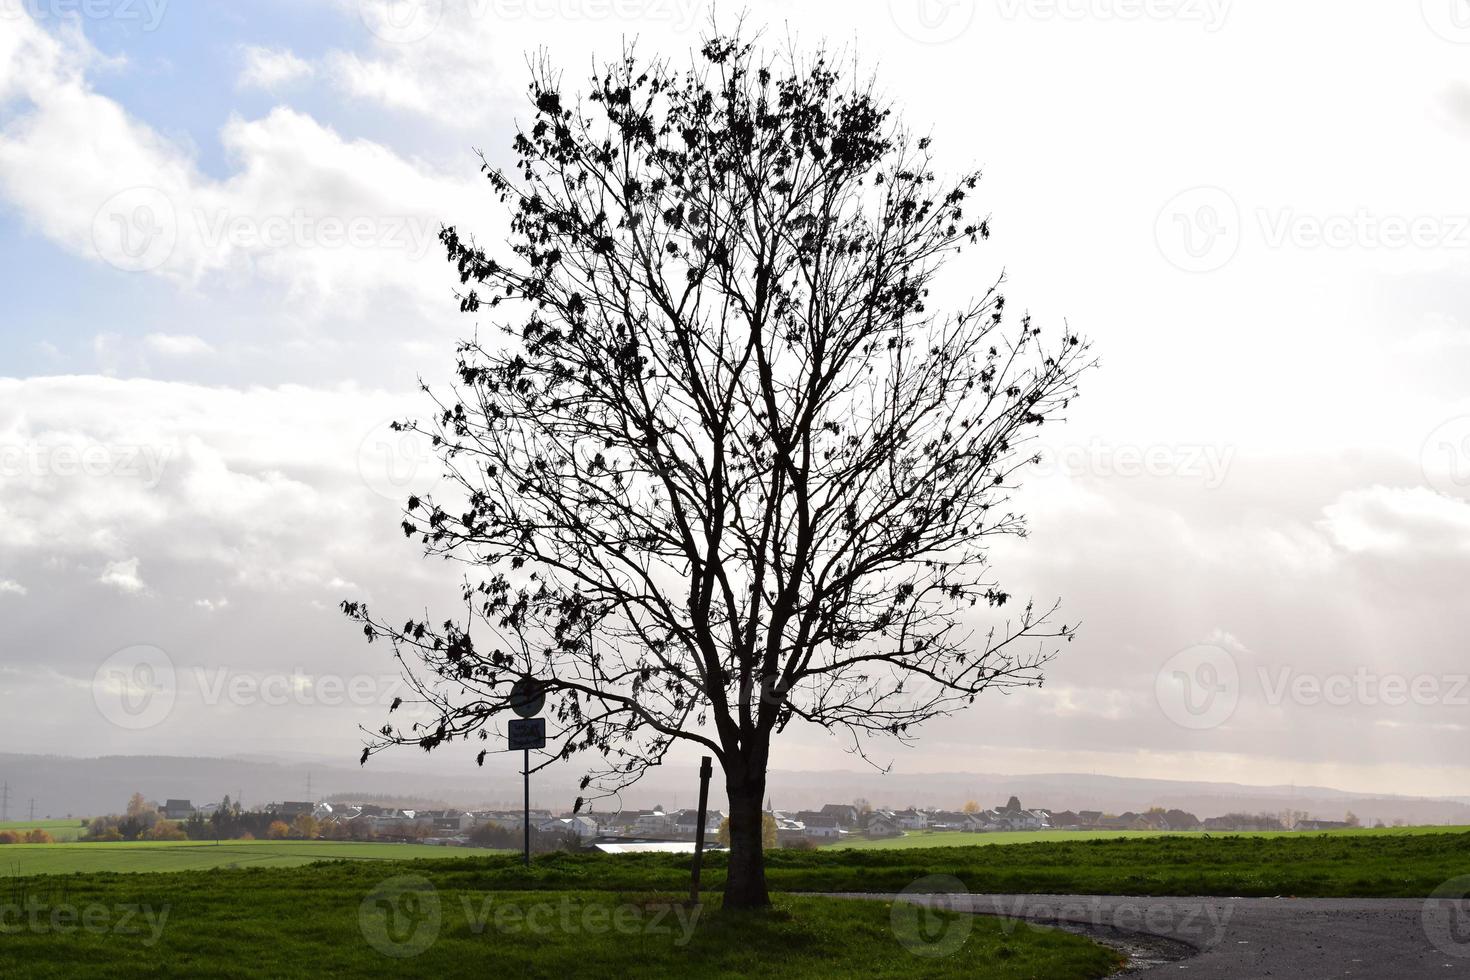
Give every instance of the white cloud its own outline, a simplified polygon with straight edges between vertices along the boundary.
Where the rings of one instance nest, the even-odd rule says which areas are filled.
[[[1409,353],[1426,354],[1439,354],[1457,349],[1470,348],[1470,327],[1457,318],[1443,314],[1432,314],[1425,317],[1423,323],[1405,338],[1395,342],[1395,348]]]
[[[116,333],[104,332],[93,336],[90,343],[91,351],[98,368],[104,375],[111,375],[116,374],[120,363],[122,338]]]
[[[118,563],[107,572],[108,582],[121,588],[139,569],[118,559],[141,560],[156,591],[163,576],[179,574],[193,595],[221,595],[237,584],[265,590],[324,589],[334,600],[360,580],[360,556],[399,544],[382,531],[393,528],[402,498],[434,478],[432,459],[386,434],[385,421],[424,407],[412,396],[402,399],[349,387],[322,389],[293,386],[237,388],[94,377],[0,379],[0,553],[36,564],[49,560]]]
[[[1462,81],[1454,81],[1441,96],[1440,106],[1449,124],[1463,133],[1470,133],[1470,85]]]
[[[689,51],[709,22],[710,0],[619,0],[607,4],[528,0],[471,0],[467,3],[442,3],[437,0],[333,0],[363,22],[373,43],[367,52],[336,50],[322,58],[323,72],[342,93],[454,129],[477,129],[519,102],[523,88],[526,57],[550,31],[556,32],[556,61],[579,77],[594,51],[604,58],[616,56],[619,39],[637,37],[646,50]],[[789,4],[771,3],[783,19],[794,20],[799,12]]]
[[[1423,487],[1403,488],[1374,487],[1344,492],[1324,510],[1323,527],[1338,546],[1350,552],[1386,556],[1421,558],[1438,553],[1470,553],[1470,502],[1445,496]]]
[[[135,558],[108,563],[99,577],[98,582],[116,589],[125,594],[135,595],[145,592],[147,587],[139,575],[140,560]]]
[[[0,101],[25,96],[35,97],[37,92],[61,79],[78,81],[86,67],[107,64],[118,65],[119,59],[107,60],[88,43],[79,21],[65,20],[54,34],[44,31],[23,9],[1,10],[7,29],[0,33]]]
[[[212,353],[214,348],[201,338],[191,335],[154,333],[146,336],[144,341],[148,348],[156,353],[168,356],[188,356]]]
[[[241,88],[255,88],[270,90],[310,77],[313,72],[312,66],[289,50],[268,48],[252,45],[242,47],[243,66],[236,82]]]
[[[24,596],[28,594],[28,590],[24,586],[17,582],[9,579],[0,579],[0,595],[9,594]]]
[[[93,678],[82,678],[69,676],[44,665],[29,665],[22,667],[16,667],[0,665],[0,676],[9,676],[34,683],[41,682],[36,690],[44,690],[46,686],[58,687],[81,691],[91,690]]]
[[[395,290],[439,311],[453,281],[437,250],[437,230],[460,208],[465,190],[482,187],[468,175],[449,179],[420,160],[406,158],[375,142],[347,139],[310,116],[281,106],[259,120],[225,120],[219,137],[235,172],[220,180],[200,172],[192,148],[164,137],[91,88],[87,74],[104,63],[84,42],[46,33],[25,17],[0,49],[0,91],[17,99],[20,111],[0,117],[0,191],[38,231],[75,253],[128,271],[157,274],[185,286],[213,277],[235,290],[258,280],[286,287],[289,296],[337,311],[367,308],[376,293]]]
[[[1236,14],[1216,36],[1186,24],[1050,22],[1026,12],[1003,24],[979,10],[971,33],[946,45],[927,45],[895,32],[889,5],[757,3],[751,18],[772,44],[849,39],[914,125],[934,128],[942,166],[984,165],[985,208],[995,208],[995,262],[1011,267],[1011,298],[1050,324],[1069,314],[1105,357],[1062,437],[1083,446],[1093,430],[1111,447],[1221,448],[1219,472],[1134,479],[1094,470],[1024,487],[1035,536],[997,549],[997,572],[1017,596],[1062,597],[1067,622],[1084,621],[1037,694],[992,700],[952,722],[956,746],[977,746],[977,723],[1037,744],[1014,750],[1029,765],[1071,765],[1081,745],[1090,764],[1126,768],[1144,747],[1178,740],[1149,701],[1154,665],[1213,630],[1247,666],[1413,663],[1413,669],[1457,670],[1452,592],[1468,538],[1463,504],[1414,489],[1426,428],[1459,412],[1391,355],[1465,349],[1458,320],[1375,317],[1365,301],[1394,257],[1383,250],[1268,248],[1257,225],[1260,211],[1329,219],[1361,201],[1379,216],[1460,215],[1466,132],[1431,116],[1450,72],[1463,72],[1462,52],[1431,37],[1413,9],[1336,19],[1323,1]],[[97,658],[128,643],[157,642],[185,663],[212,656],[253,664],[262,656],[359,659],[366,652],[333,607],[337,599],[390,596],[382,611],[444,611],[456,583],[396,532],[396,506],[423,463],[381,430],[384,418],[420,408],[405,361],[449,352],[443,330],[460,330],[433,237],[440,221],[497,208],[464,147],[483,146],[500,163],[523,97],[525,53],[543,45],[577,88],[594,52],[616,57],[623,36],[681,63],[706,23],[663,16],[704,9],[697,3],[542,4],[487,0],[442,5],[446,17],[419,40],[387,40],[389,0],[334,0],[361,42],[310,61],[288,49],[241,46],[242,59],[181,83],[262,88],[310,99],[254,117],[177,114],[167,98],[131,103],[132,85],[100,88],[99,73],[118,69],[89,46],[75,22],[48,33],[23,16],[0,31],[0,200],[37,234],[98,265],[107,257],[145,272],[122,288],[147,294],[147,328],[130,330],[126,314],[61,323],[46,356],[77,355],[116,377],[0,379],[0,455],[0,506],[5,582],[30,587],[19,622],[34,638],[0,654],[29,664],[39,637],[89,679]],[[1158,209],[1177,191],[1204,183],[1223,185],[1239,203],[1248,234],[1233,265],[1210,276],[1182,277],[1165,262],[1153,237]],[[1360,759],[1369,711],[1342,711],[1211,744],[1161,766],[1176,775],[1236,752],[1230,774],[1291,773],[1282,755],[1329,740]],[[1348,72],[1331,54],[1376,33],[1403,58],[1391,78]],[[1050,74],[1011,99],[976,99],[1060,50],[1076,72]],[[1335,92],[1305,128],[1293,92],[1304,65]],[[1124,139],[1148,152],[1107,158],[1079,172],[1075,150]],[[1454,753],[1453,745],[1421,739],[1392,761],[1395,772]],[[203,646],[191,630],[220,609],[242,627]],[[66,615],[66,602],[81,590],[105,591],[84,623]],[[1416,181],[1393,180],[1404,146],[1417,149]],[[1414,310],[1462,308],[1457,285]],[[1389,719],[1405,732],[1444,724],[1429,715]],[[289,736],[341,736],[312,716]],[[146,591],[159,614],[140,627],[134,595]],[[268,318],[241,311],[240,299],[276,304]],[[1241,84],[1231,65],[1258,63],[1264,73]],[[1334,45],[1312,45],[1325,22],[1341,33]],[[1365,151],[1356,135],[1366,127],[1385,136]],[[61,731],[67,752],[96,742]],[[821,765],[820,738],[796,737]],[[175,382],[129,378],[157,367]],[[1464,114],[1463,83],[1444,107]],[[650,15],[598,20],[592,9]],[[406,405],[369,389],[410,392]],[[1262,165],[1260,139],[1281,150]],[[960,286],[986,278],[966,265]]]

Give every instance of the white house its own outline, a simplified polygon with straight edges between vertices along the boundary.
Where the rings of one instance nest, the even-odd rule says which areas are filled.
[[[813,815],[804,817],[805,835],[810,840],[834,840],[840,837],[843,833],[837,817],[824,815]]]
[[[577,815],[569,817],[553,818],[540,822],[537,826],[538,831],[557,833],[570,833],[581,839],[596,837],[599,832],[598,823],[584,815]]]
[[[674,833],[674,819],[661,809],[656,809],[638,816],[633,826],[635,834],[639,836],[653,836],[668,835]]]
[[[674,816],[674,830],[679,837],[695,838],[698,825],[698,809],[685,809],[677,812]],[[718,810],[706,810],[705,835],[707,839],[713,839],[718,833],[720,825],[723,820],[723,813]]]
[[[966,823],[963,829],[971,831],[991,831],[1001,829],[995,825],[995,810],[986,810],[966,815]]]
[[[1012,797],[1006,805],[985,811],[971,816],[975,829],[982,830],[1009,831],[1024,831],[1045,829],[1049,824],[1049,811],[1042,809],[1029,810],[1021,807],[1016,797]]]
[[[775,811],[774,815],[777,826],[777,840],[779,845],[785,845],[799,842],[806,839],[807,833],[804,822],[785,815]]]
[[[918,830],[927,829],[929,823],[928,816],[925,812],[910,808],[906,810],[895,812],[894,818],[898,826],[906,830]]]
[[[395,836],[408,834],[421,824],[427,828],[433,823],[426,818],[420,819],[418,811],[410,809],[401,809],[386,808],[379,814],[367,818],[375,835],[386,836]]]
[[[864,831],[869,837],[887,837],[900,836],[902,832],[898,824],[891,815],[879,814],[873,814],[869,818]]]
[[[929,814],[929,825],[931,829],[954,830],[968,830],[970,826],[969,815],[961,811],[935,811]]]
[[[821,810],[822,814],[836,818],[840,827],[847,829],[857,826],[860,821],[861,814],[856,806],[848,804],[825,804]]]

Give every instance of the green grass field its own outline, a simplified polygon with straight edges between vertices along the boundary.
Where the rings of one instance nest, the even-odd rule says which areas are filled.
[[[903,837],[874,839],[856,838],[825,846],[831,849],[879,850],[913,848],[984,846],[1016,844],[1170,837],[1183,838],[1204,838],[1204,831],[1162,831],[1104,830],[996,832],[930,831],[907,831]],[[1470,827],[1428,827],[1385,828],[1303,832],[1287,831],[1243,832],[1211,832],[1209,837],[1288,838],[1308,838],[1326,836],[1393,836],[1467,833]]]
[[[1109,975],[1120,963],[1118,955],[1075,935],[1013,923],[864,902],[781,895],[770,913],[725,914],[713,895],[696,914],[676,892],[503,890],[482,880],[483,862],[350,863],[304,868],[247,868],[162,875],[94,875],[0,881],[0,976],[51,977],[439,977],[479,973],[520,977],[622,976],[739,978],[774,974],[795,978],[862,976],[908,980],[915,976],[985,980],[1089,980]]]
[[[923,875],[942,874],[958,878],[970,892],[1075,894],[1424,897],[1449,878],[1470,873],[1470,833],[1406,834],[1362,833],[1206,837],[1198,834],[1040,842],[990,846],[870,849],[776,850],[766,855],[770,886],[785,891],[899,891]],[[419,859],[440,874],[460,874],[479,886],[506,889],[586,889],[676,891],[688,883],[688,855],[638,855],[556,854],[539,857],[531,872],[520,867],[518,855],[422,845],[333,842],[260,841],[256,842],[34,845],[0,847],[0,876],[18,878],[85,872],[182,871],[213,868],[269,868],[329,860],[378,863]],[[716,851],[706,856],[705,884],[715,890],[723,884],[725,855]]]
[[[767,881],[781,895],[771,915],[725,916],[717,909],[726,854],[709,854],[704,877],[707,917],[689,927],[673,904],[688,886],[688,855],[548,854],[524,869],[517,855],[415,845],[297,842],[17,845],[0,850],[0,864],[20,855],[57,855],[51,874],[42,875],[35,859],[0,884],[0,976],[293,976],[352,975],[438,976],[479,967],[540,978],[582,974],[730,977],[768,972],[779,962],[782,976],[1100,977],[1116,965],[1114,954],[1076,937],[1007,923],[793,894],[825,891],[898,892],[933,874],[956,878],[967,892],[1149,895],[1425,897],[1450,878],[1470,873],[1470,833],[1364,832],[1213,836],[1178,834],[959,846],[771,851]],[[176,871],[171,874],[121,874],[95,870],[105,860],[116,871]],[[928,957],[948,936],[960,939],[939,958]],[[340,860],[288,868],[322,858]]]
[[[81,819],[44,819],[46,820],[0,822],[0,831],[10,830],[24,833],[37,828],[46,830],[56,841],[75,841],[86,827]]]
[[[0,878],[90,872],[169,872],[241,867],[289,867],[330,860],[375,861],[429,860],[504,853],[496,850],[475,848],[451,848],[416,844],[286,840],[282,841],[166,842],[127,842],[0,846]]]
[[[900,847],[769,851],[767,861],[771,886],[789,891],[898,891],[925,874],[945,874],[959,878],[970,891],[1163,895],[1254,895],[1423,897],[1450,877],[1470,873],[1470,833],[1354,831],[1348,832],[1211,836],[1195,833],[1119,837],[1100,835],[1007,842],[997,833],[981,846],[965,846],[937,834],[892,840]],[[257,841],[249,842],[169,842],[0,846],[0,879],[99,872],[148,872],[297,866],[319,861],[431,861],[447,870],[472,871],[480,882],[503,888],[588,888],[678,890],[687,880],[688,856],[672,855],[607,856],[579,854],[547,855],[527,874],[514,855],[495,851],[408,844],[304,841]],[[723,881],[725,854],[716,851],[706,856],[706,884],[717,889]]]

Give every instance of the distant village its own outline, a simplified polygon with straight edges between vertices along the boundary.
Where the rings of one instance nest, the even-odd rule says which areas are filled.
[[[873,808],[864,802],[827,804],[816,810],[783,811],[768,803],[766,821],[774,826],[777,846],[796,847],[839,844],[846,839],[883,839],[919,832],[989,832],[1098,830],[1111,831],[1303,831],[1345,829],[1360,825],[1350,812],[1343,820],[1322,820],[1289,810],[1280,814],[1233,814],[1203,819],[1183,810],[1158,808],[1118,814],[1025,807],[1014,795],[1005,804],[986,809],[971,801],[959,810]],[[243,811],[226,799],[222,804],[195,805],[187,799],[168,799],[149,817],[174,829],[181,837],[256,836],[410,841],[449,846],[519,846],[525,819],[522,809],[425,809],[368,803],[299,801],[270,804],[259,811]],[[573,813],[534,808],[528,816],[539,847],[584,847],[607,851],[676,850],[692,847],[700,821],[696,810],[655,808]],[[708,847],[719,847],[726,821],[724,813],[714,808],[706,813],[704,832]]]

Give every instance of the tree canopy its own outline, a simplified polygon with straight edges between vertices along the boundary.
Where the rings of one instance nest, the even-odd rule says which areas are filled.
[[[444,465],[447,489],[407,500],[401,528],[430,554],[466,564],[458,617],[389,622],[355,601],[343,605],[370,638],[390,640],[414,685],[420,716],[405,726],[384,725],[363,752],[410,743],[429,750],[461,737],[488,739],[513,681],[530,674],[545,686],[555,742],[543,763],[592,750],[583,785],[615,790],[635,780],[682,739],[718,756],[725,772],[736,836],[750,816],[733,796],[761,796],[772,736],[798,721],[838,730],[859,753],[873,735],[909,739],[920,723],[968,704],[986,689],[1038,684],[1055,642],[1073,635],[1048,606],[1015,601],[990,568],[990,544],[1027,530],[1011,499],[1038,428],[1063,412],[1091,355],[1079,336],[1007,319],[998,282],[954,310],[938,308],[930,293],[945,261],[989,238],[988,219],[971,213],[981,174],[937,175],[930,140],[907,132],[870,80],[844,73],[826,51],[771,53],[738,36],[713,36],[683,70],[630,52],[596,72],[584,97],[568,91],[546,57],[533,63],[529,121],[513,138],[514,166],[483,169],[511,216],[508,246],[488,249],[452,226],[440,238],[462,281],[459,305],[487,328],[459,345],[454,386],[426,386],[435,414],[400,426],[429,435]]]

